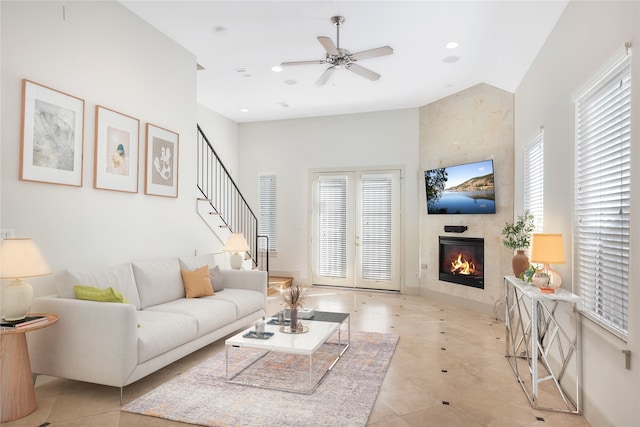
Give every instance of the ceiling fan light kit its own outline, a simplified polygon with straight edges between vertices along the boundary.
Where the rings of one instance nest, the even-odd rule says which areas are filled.
[[[325,84],[333,74],[336,68],[343,68],[372,81],[378,80],[381,76],[375,72],[359,65],[355,62],[365,59],[393,54],[393,49],[388,46],[384,46],[351,54],[347,49],[340,48],[340,26],[344,23],[345,18],[341,16],[334,16],[330,19],[336,27],[337,36],[335,45],[329,37],[322,36],[316,37],[326,52],[326,57],[321,60],[282,62],[280,66],[285,66],[315,64],[328,64],[329,66],[320,77],[316,83],[316,86],[321,86]]]

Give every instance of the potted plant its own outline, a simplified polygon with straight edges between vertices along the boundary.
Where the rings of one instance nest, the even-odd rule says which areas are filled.
[[[517,251],[512,260],[512,267],[514,275],[518,277],[529,268],[529,260],[524,251],[530,246],[531,240],[531,233],[534,229],[534,217],[527,209],[523,214],[517,217],[515,222],[511,223],[506,223],[502,231],[502,244],[507,247]]]

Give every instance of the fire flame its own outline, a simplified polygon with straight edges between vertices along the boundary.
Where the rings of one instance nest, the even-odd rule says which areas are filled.
[[[451,274],[472,275],[475,271],[475,265],[473,261],[469,261],[465,259],[463,259],[462,254],[458,254],[458,256],[455,260],[451,262]]]

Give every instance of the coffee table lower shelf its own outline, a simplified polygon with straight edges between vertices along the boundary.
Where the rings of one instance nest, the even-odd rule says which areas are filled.
[[[312,394],[317,388],[350,346],[350,319],[347,313],[335,313],[345,315],[337,322],[330,322],[321,320],[304,322],[309,328],[309,332],[302,334],[286,334],[279,331],[279,326],[267,324],[265,331],[274,333],[274,336],[267,340],[244,338],[244,334],[252,329],[247,329],[225,341],[225,377],[227,382],[241,385],[302,394]],[[297,388],[281,386],[276,383],[261,384],[244,379],[238,379],[242,374],[269,355],[279,353],[284,355],[289,354],[308,357],[308,387]],[[229,362],[229,350],[234,348],[249,348],[263,351],[263,353],[238,371],[230,375]],[[314,356],[319,348],[324,345],[336,345],[339,349],[334,359],[322,359],[328,366],[323,372],[321,368],[314,376]],[[342,343],[341,326],[346,320],[348,336],[346,342]],[[338,336],[338,342],[327,342],[336,332]],[[336,320],[334,315],[331,320]]]

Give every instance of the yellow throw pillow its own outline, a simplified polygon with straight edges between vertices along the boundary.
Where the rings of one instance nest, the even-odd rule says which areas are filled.
[[[181,270],[182,278],[186,294],[186,298],[195,298],[214,295],[210,278],[208,266],[206,265],[193,271],[189,271]]]
[[[101,302],[107,302],[128,303],[125,297],[117,290],[110,287],[105,289],[101,289],[89,286],[76,285],[78,286],[74,286],[74,291],[77,299],[96,301]]]

